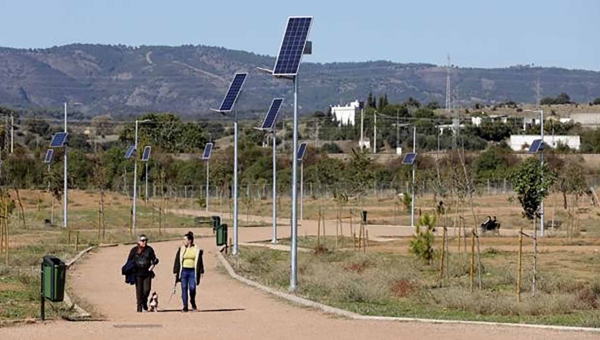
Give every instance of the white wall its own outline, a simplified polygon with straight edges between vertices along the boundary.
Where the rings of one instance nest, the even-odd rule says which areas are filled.
[[[348,125],[355,126],[355,115],[359,112],[359,108],[360,104],[358,100],[344,106],[332,106],[331,111],[334,116],[338,122],[342,125]]]
[[[579,150],[581,143],[580,136],[560,136],[544,135],[544,141],[549,147],[556,148],[559,142],[566,145],[570,148],[575,150]],[[523,145],[530,146],[535,139],[540,139],[540,135],[511,135],[509,145],[513,151],[523,151]]]

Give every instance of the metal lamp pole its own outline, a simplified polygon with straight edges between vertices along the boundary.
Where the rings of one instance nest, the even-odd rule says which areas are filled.
[[[149,198],[148,193],[148,161],[146,161],[145,164],[145,200],[147,204]]]
[[[298,149],[298,111],[297,113],[298,105],[298,77],[297,75],[293,77],[294,89],[294,103],[293,126],[293,141],[292,160],[293,158],[292,167],[292,200],[291,223],[291,265],[290,286],[290,290],[294,291],[297,286],[298,257],[297,259],[297,235],[298,231],[297,216],[297,199],[298,183],[297,179],[298,171],[297,153]]]
[[[540,176],[543,184],[543,176],[544,154],[544,114],[543,110],[526,110],[526,112],[540,113],[540,131],[541,145],[540,158],[541,174]],[[544,213],[544,200],[542,196],[540,207],[540,224],[541,236],[544,236],[545,231],[544,220],[545,220]]]
[[[415,165],[413,162],[412,169],[412,189],[411,210],[411,227],[413,227],[414,229],[415,223]],[[416,153],[416,128],[417,127],[413,126],[413,153]]]
[[[210,211],[209,210],[209,197],[210,193],[209,188],[209,173],[210,175],[209,168],[210,160],[207,159],[206,162],[206,205],[205,203],[206,208],[206,212]]]
[[[232,252],[233,255],[238,255],[238,197],[238,129],[237,110],[234,110],[234,170],[234,177],[233,194],[234,198],[233,207],[233,243],[234,241]]]
[[[149,122],[151,120],[142,120],[140,121],[136,119],[135,123],[135,127],[134,156],[134,167],[133,190],[133,204],[132,227],[132,233],[135,234],[136,232],[136,223],[137,207],[136,203],[137,197],[137,162],[138,140],[138,127],[139,123]]]
[[[63,214],[63,228],[68,228],[68,157],[67,142],[64,145],[64,158],[63,191],[64,189],[63,205],[64,209]],[[64,106],[64,132],[67,133],[67,104],[65,101]]]
[[[276,152],[276,135],[273,130],[272,137],[272,149],[273,147],[272,154],[272,237],[271,244],[278,244],[277,235],[277,176],[276,169],[277,171]]]

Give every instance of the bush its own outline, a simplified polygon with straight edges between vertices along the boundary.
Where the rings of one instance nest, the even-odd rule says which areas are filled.
[[[337,154],[342,153],[342,151],[340,147],[335,143],[327,143],[322,146],[321,151],[326,153],[333,154]]]
[[[410,252],[423,261],[428,265],[432,264],[434,256],[434,248],[433,250],[434,236],[433,232],[436,222],[436,218],[428,213],[427,213],[419,219],[419,223],[416,227],[416,232],[409,244],[410,246]]]

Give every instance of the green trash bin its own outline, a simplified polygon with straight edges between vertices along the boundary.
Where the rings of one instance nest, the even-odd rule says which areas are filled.
[[[367,211],[361,211],[362,222],[363,224],[367,224]]]
[[[43,297],[53,302],[61,302],[64,298],[64,294],[67,268],[64,262],[58,258],[50,255],[43,256],[42,267],[42,293]]]
[[[221,224],[221,220],[220,216],[212,216],[212,225],[213,233],[215,233],[217,229],[218,229]]]
[[[226,224],[222,224],[217,228],[216,233],[216,245],[218,246],[222,246],[227,244],[228,229],[228,225]]]

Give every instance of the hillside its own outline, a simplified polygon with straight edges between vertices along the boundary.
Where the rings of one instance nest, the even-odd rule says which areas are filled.
[[[109,112],[116,116],[152,111],[169,111],[188,116],[210,114],[209,109],[218,105],[234,72],[245,71],[250,73],[239,108],[242,113],[263,113],[274,96],[286,96],[288,108],[292,101],[291,82],[275,79],[257,71],[256,67],[272,67],[275,58],[214,47],[188,45],[179,47],[147,46],[137,47],[77,44],[46,49],[18,49],[0,48],[0,105],[22,108],[47,108],[58,109],[65,100],[82,103],[78,109],[89,116]],[[411,96],[423,101],[435,100],[444,104],[446,68],[428,64],[401,64],[384,61],[321,64],[311,63],[309,55],[301,67],[300,90],[301,113],[327,109],[329,105],[342,103],[362,97],[371,92],[377,95],[387,94],[391,102],[401,101]],[[534,83],[539,77],[544,96],[554,96],[560,92],[567,92],[575,102],[586,102],[600,96],[600,72],[532,67],[512,67],[501,69],[452,68],[452,85],[462,103],[478,102],[489,103],[511,100],[518,102],[531,102],[535,100]]]

